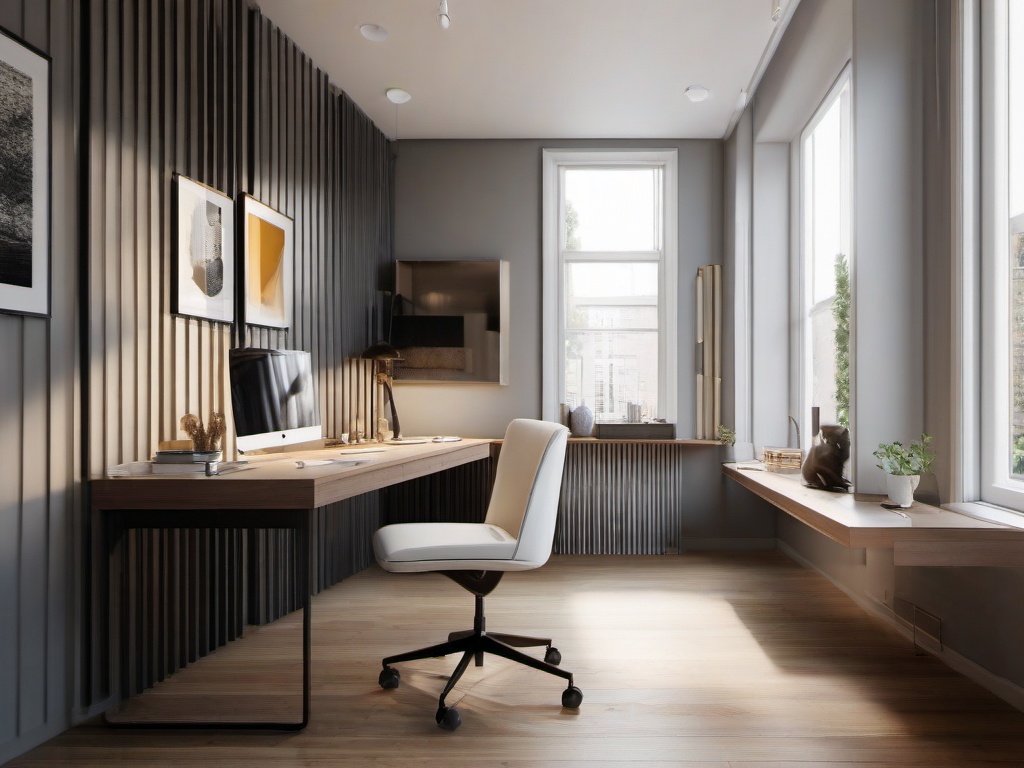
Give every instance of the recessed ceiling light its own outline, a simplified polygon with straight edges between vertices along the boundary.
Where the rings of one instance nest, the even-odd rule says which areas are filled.
[[[358,28],[363,37],[374,42],[383,42],[387,37],[389,33],[387,29],[382,26],[375,24],[363,24]]]
[[[705,100],[709,97],[710,93],[708,89],[699,85],[691,85],[685,89],[684,94],[693,102],[700,102]]]
[[[387,89],[386,94],[387,98],[393,103],[398,104],[402,104],[408,102],[411,98],[411,94],[403,89],[394,87]]]

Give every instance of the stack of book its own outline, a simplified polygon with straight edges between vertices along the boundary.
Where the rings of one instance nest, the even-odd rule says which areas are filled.
[[[196,452],[189,450],[158,450],[153,457],[151,470],[153,474],[207,474],[217,474],[222,456],[222,451]]]

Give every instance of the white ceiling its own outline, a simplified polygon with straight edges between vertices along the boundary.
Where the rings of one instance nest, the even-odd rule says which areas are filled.
[[[292,38],[391,138],[475,138],[721,138],[730,124],[741,90],[748,88],[773,40],[770,0],[449,0],[450,28],[442,31],[437,22],[438,0],[257,0],[264,13]],[[357,27],[369,22],[389,29],[388,39],[378,44],[363,38]],[[705,102],[691,103],[682,93],[691,83],[705,86],[712,94]],[[413,100],[396,108],[384,95],[389,86],[409,90]]]

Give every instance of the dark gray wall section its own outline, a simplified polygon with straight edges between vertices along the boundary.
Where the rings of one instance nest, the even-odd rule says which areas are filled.
[[[374,288],[391,255],[391,145],[370,120],[246,0],[9,0],[0,3],[0,25],[52,55],[52,319],[0,316],[0,430],[9,448],[0,465],[0,763],[109,705],[105,567],[102,521],[90,518],[80,479],[112,463],[147,458],[160,440],[175,437],[181,414],[222,409],[227,401],[226,351],[235,343],[299,347],[313,351],[327,430],[342,432],[343,360],[369,344]],[[172,175],[176,170],[235,196],[247,191],[296,220],[295,320],[287,333],[173,317],[168,314]],[[242,541],[230,535],[176,534],[130,537],[129,619],[142,639],[132,663],[133,680],[143,686],[223,640],[243,617],[238,581],[226,592],[203,581],[204,574],[241,575]],[[327,508],[317,523],[324,548],[317,578],[322,586],[370,563],[369,536],[379,519],[377,497],[372,495]],[[196,600],[179,600],[192,573]],[[281,542],[267,541],[262,550],[271,561]],[[79,264],[87,290],[79,291]]]
[[[693,283],[697,266],[721,263],[722,239],[722,143],[717,141],[568,141],[524,140],[469,141],[400,141],[396,169],[395,258],[400,259],[505,259],[511,263],[511,376],[509,385],[425,385],[401,383],[395,392],[406,434],[448,433],[482,437],[500,437],[511,418],[541,415],[541,149],[573,147],[677,148],[679,160],[679,210],[678,409],[678,435],[692,437],[694,424]]]
[[[51,162],[53,167],[51,197],[51,320],[0,314],[0,428],[5,448],[0,463],[0,737],[0,763],[68,727],[75,688],[69,647],[76,596],[71,583],[78,563],[72,545],[81,522],[78,512],[77,416],[78,396],[76,373],[77,252],[76,233],[78,195],[74,177],[65,171],[74,168],[78,110],[77,72],[73,56],[77,27],[77,2],[20,0],[0,3],[0,26],[51,56]]]

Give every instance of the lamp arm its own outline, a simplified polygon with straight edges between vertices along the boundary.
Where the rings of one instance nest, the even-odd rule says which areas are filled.
[[[388,397],[391,413],[393,437],[395,439],[402,438],[400,424],[393,395],[392,386],[386,378],[382,382]]]

